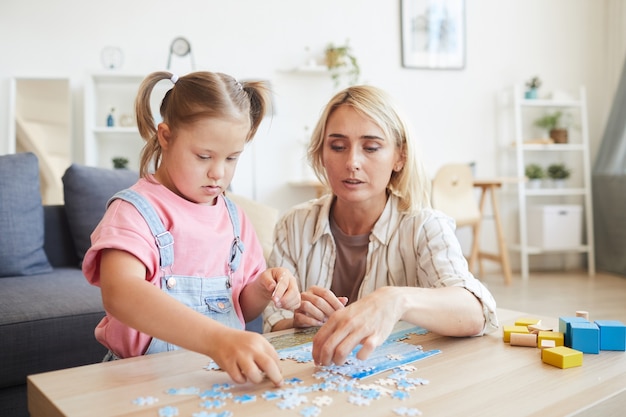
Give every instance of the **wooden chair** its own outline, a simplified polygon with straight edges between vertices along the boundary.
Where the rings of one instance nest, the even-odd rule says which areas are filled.
[[[454,219],[458,228],[465,227],[472,227],[472,243],[469,259],[468,257],[469,270],[472,271],[479,258],[480,249],[479,244],[480,229],[482,217],[477,200],[474,193],[473,175],[469,164],[456,163],[442,166],[437,172],[433,180],[431,196],[433,208],[440,210]]]

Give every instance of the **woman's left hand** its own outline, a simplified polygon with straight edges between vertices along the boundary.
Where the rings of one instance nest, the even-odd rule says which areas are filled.
[[[361,343],[362,347],[357,354],[357,359],[364,360],[372,353],[374,349],[385,341],[401,316],[396,289],[391,287],[383,287],[341,310],[335,311],[320,329],[313,339],[313,346],[312,355],[316,364],[327,366],[331,364],[343,364],[352,351]]]

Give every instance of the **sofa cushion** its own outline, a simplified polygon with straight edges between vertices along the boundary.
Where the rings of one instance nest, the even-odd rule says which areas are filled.
[[[0,279],[0,293],[3,297],[0,303],[0,380],[0,388],[26,383],[26,376],[30,374],[100,362],[106,352],[106,348],[95,339],[94,329],[105,315],[99,288],[89,284],[79,268],[55,268],[51,273],[21,277],[11,277]]]
[[[84,166],[73,163],[66,171],[63,176],[64,195],[65,207],[74,244],[80,264],[91,244],[90,235],[98,224],[105,213],[107,200],[117,192],[133,185],[139,178],[137,171],[122,169],[112,169]]]
[[[38,162],[37,157],[32,153],[19,153],[0,156],[0,230],[2,234],[0,241],[0,277],[23,276],[50,272],[52,268],[44,250],[44,216],[41,197]]]

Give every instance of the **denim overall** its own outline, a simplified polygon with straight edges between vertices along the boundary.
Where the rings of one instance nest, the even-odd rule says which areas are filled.
[[[146,221],[153,235],[160,254],[161,284],[162,290],[189,307],[227,326],[238,329],[244,329],[233,305],[231,285],[233,274],[239,266],[244,247],[240,239],[240,226],[236,208],[233,202],[224,196],[225,201],[233,227],[234,236],[228,261],[228,276],[204,277],[196,277],[176,275],[172,274],[172,266],[174,262],[174,241],[171,233],[167,231],[151,204],[142,196],[134,190],[127,189],[119,192],[110,199],[107,205],[115,199],[122,199],[134,205]],[[159,339],[153,338],[145,354],[149,354],[180,349],[179,347]]]

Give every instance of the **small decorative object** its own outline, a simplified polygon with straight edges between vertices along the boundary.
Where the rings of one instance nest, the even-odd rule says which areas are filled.
[[[120,126],[125,127],[131,127],[135,125],[135,120],[133,116],[129,114],[121,114],[119,122],[120,122]]]
[[[563,121],[564,119],[562,111],[555,111],[557,112],[547,114],[538,119],[534,122],[536,126],[541,128],[548,132],[549,137],[553,139],[555,143],[568,143],[568,130]]]
[[[555,163],[548,166],[547,170],[547,174],[550,179],[552,179],[557,187],[562,187],[566,179],[570,177],[571,172],[569,168],[565,164],[559,163]]]
[[[526,82],[526,85],[527,89],[525,93],[525,98],[528,99],[536,99],[538,95],[538,90],[541,85],[541,81],[539,77],[538,76],[534,76]]]
[[[101,54],[101,61],[105,69],[112,70],[121,68],[123,63],[124,57],[122,50],[118,47],[111,46],[107,46],[102,49]]]
[[[529,180],[529,184],[530,188],[537,188],[541,185],[541,181],[546,175],[543,167],[537,164],[532,163],[525,166],[525,175]]]
[[[129,161],[127,158],[123,157],[113,157],[112,160],[114,169],[126,169],[128,165]]]
[[[113,114],[114,114],[115,108],[112,107],[108,115],[107,116],[106,123],[107,127],[113,127],[115,126],[115,122]]]
[[[342,76],[347,77],[348,84],[351,85],[358,83],[360,74],[360,67],[357,59],[353,54],[347,40],[346,44],[341,46],[337,46],[332,43],[328,44],[325,50],[325,63],[335,84],[335,87],[338,87],[341,81]]]
[[[192,71],[195,67],[195,65],[191,49],[190,42],[186,38],[182,37],[176,37],[172,42],[170,46],[170,51],[167,64],[167,69],[169,70],[171,66],[171,61],[172,55],[183,57],[189,55],[191,61],[191,65]]]

